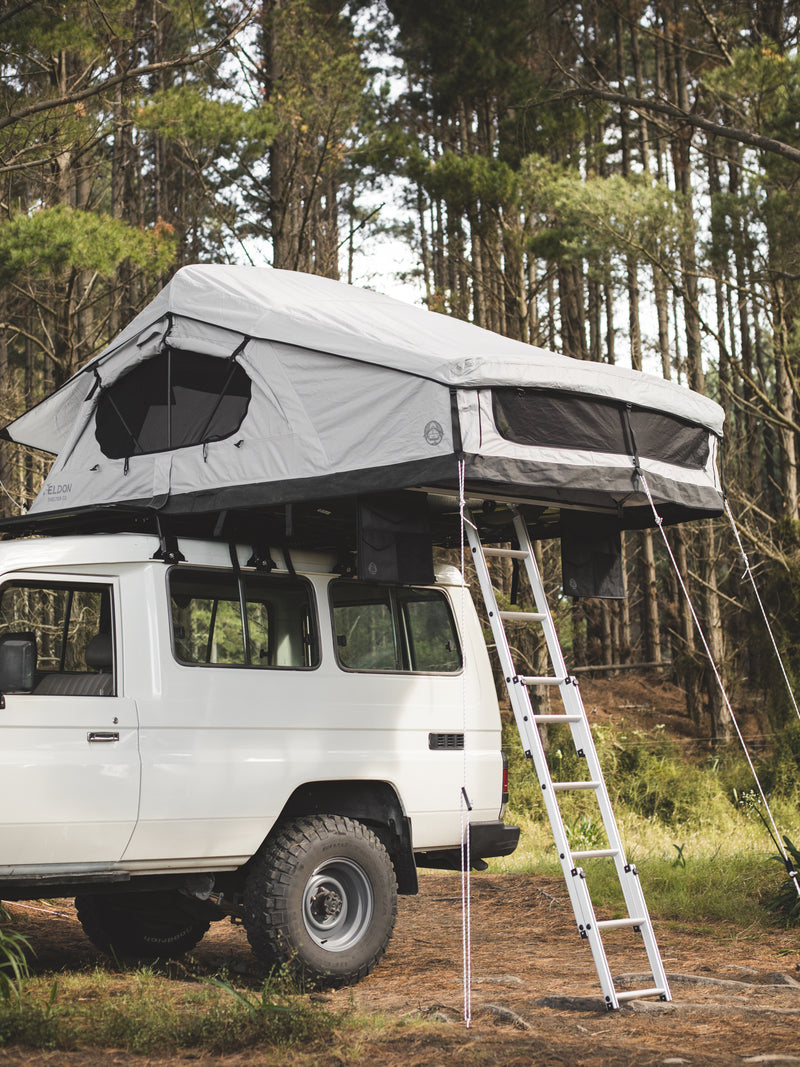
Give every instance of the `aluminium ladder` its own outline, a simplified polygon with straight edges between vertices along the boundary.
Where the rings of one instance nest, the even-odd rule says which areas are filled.
[[[516,507],[511,508],[519,549],[484,548],[469,512],[465,512],[466,532],[519,733],[526,756],[534,763],[581,938],[588,939],[608,1011],[618,1009],[621,1003],[637,998],[658,996],[662,1001],[672,998],[635,865],[627,862],[577,682],[568,675],[555,626],[547,602],[543,583],[539,573],[525,519]],[[642,935],[653,980],[652,987],[619,992],[615,987],[602,939],[603,932],[626,927]],[[585,850],[571,849],[558,802],[558,793],[573,790],[592,790],[596,795],[609,847]],[[574,782],[553,782],[538,727],[540,723],[568,724],[578,755],[586,759],[588,779]],[[553,673],[544,677],[519,675],[514,667],[504,621],[541,624]],[[599,858],[613,859],[628,915],[624,918],[597,921],[581,861]],[[510,558],[524,563],[537,611],[533,612],[499,610],[486,557]],[[563,713],[535,715],[527,688],[541,685],[558,687],[564,709]]]

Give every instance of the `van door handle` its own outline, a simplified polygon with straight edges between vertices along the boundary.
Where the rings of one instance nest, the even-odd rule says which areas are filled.
[[[87,735],[87,740],[90,742],[119,742],[119,732],[91,731]]]

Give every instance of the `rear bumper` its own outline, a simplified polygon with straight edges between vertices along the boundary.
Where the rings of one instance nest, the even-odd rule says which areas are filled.
[[[469,848],[470,861],[472,869],[485,870],[487,865],[484,860],[488,858],[510,855],[517,847],[520,834],[519,827],[508,825],[499,820],[486,822],[474,823],[469,824],[470,843]],[[450,870],[460,870],[462,862],[461,847],[415,853],[416,867]]]
[[[470,824],[470,853],[472,857],[482,859],[510,855],[517,847],[520,835],[520,827],[506,824],[499,820],[490,822]]]

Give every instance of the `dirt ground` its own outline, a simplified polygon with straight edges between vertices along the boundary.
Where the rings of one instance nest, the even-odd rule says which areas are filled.
[[[563,882],[520,875],[474,875],[472,879],[472,1016],[469,1028],[463,1020],[462,952],[462,904],[459,875],[422,873],[420,896],[401,899],[395,935],[383,963],[368,979],[352,989],[312,995],[327,1005],[381,1016],[382,1025],[314,1057],[321,1066],[376,1061],[386,1065],[506,1064],[741,1064],[800,1063],[800,932],[778,930],[768,933],[725,926],[687,928],[657,923],[656,932],[672,987],[673,1001],[637,1000],[617,1012],[605,1012],[588,944],[578,938]],[[68,902],[58,901],[51,913],[11,905],[20,928],[29,936],[36,950],[35,970],[51,972],[91,964],[98,956],[85,938]],[[263,1050],[222,1057],[193,1052],[165,1058],[113,1051],[74,1053],[0,1050],[0,1067],[42,1067],[125,1064],[131,1067],[176,1067],[187,1064],[253,1067],[279,1062],[275,1052]],[[243,930],[224,922],[216,924],[193,954],[202,969],[224,967],[243,978],[258,976]],[[625,930],[605,937],[614,976],[639,975],[619,982],[641,989],[646,962],[640,942]],[[410,1020],[428,1020],[425,1026],[406,1026]]]

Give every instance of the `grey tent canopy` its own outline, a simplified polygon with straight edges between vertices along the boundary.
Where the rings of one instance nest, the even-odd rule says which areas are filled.
[[[29,522],[62,513],[87,516],[115,509],[146,508],[177,519],[259,510],[410,488],[445,494],[458,491],[458,459],[464,459],[467,492],[485,499],[514,500],[551,510],[567,509],[611,515],[620,527],[650,526],[653,517],[635,470],[638,463],[667,522],[720,513],[723,497],[716,464],[724,414],[716,403],[675,383],[627,369],[562,356],[381,295],[316,276],[257,267],[198,265],[183,268],[106,349],[58,390],[3,429],[4,438],[55,454],[53,466],[29,513]]]

